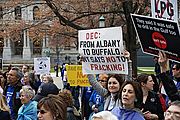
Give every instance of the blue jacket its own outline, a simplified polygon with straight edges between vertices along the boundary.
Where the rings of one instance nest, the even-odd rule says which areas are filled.
[[[94,105],[97,105],[98,109],[98,111],[103,111],[104,102],[104,98],[98,94],[96,90],[95,89],[91,95],[90,99],[89,100],[89,104],[92,109],[93,104]]]
[[[37,120],[37,102],[35,101],[30,101],[29,103],[25,104],[23,104],[20,108],[18,112],[18,116],[17,120]]]
[[[136,110],[130,109],[126,109],[118,107],[116,107],[111,111],[116,117],[117,115],[118,120],[145,120],[143,116],[138,112]]]

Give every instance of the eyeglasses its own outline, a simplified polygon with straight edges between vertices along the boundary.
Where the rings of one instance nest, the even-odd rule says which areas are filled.
[[[172,68],[172,70],[176,70],[176,68]]]
[[[180,113],[179,112],[167,111],[164,113],[165,117],[169,117],[172,113],[173,114],[172,117],[174,119],[180,119]]]
[[[37,110],[37,113],[39,113],[43,114],[48,113],[46,111],[42,110]]]
[[[100,82],[105,82],[106,83],[108,81],[104,80],[97,80]]]

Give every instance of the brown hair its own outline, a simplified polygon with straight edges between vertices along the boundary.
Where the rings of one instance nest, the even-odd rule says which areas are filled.
[[[64,90],[58,94],[61,98],[62,96],[65,102],[66,102],[67,106],[71,106],[72,108],[73,104],[73,98],[70,90],[65,90],[67,89]]]
[[[119,97],[121,100],[123,88],[127,85],[129,84],[133,86],[135,93],[136,99],[137,99],[134,103],[135,108],[137,108],[141,109],[143,101],[143,94],[140,84],[137,82],[128,80],[124,82],[120,90],[119,95]]]
[[[108,82],[110,78],[114,78],[118,81],[120,86],[124,83],[125,79],[124,81],[123,75],[119,74],[112,74],[111,76],[110,74],[107,80],[107,82]],[[106,87],[108,88],[108,83]]]
[[[146,84],[148,80],[148,77],[152,75],[150,75],[145,73],[141,73],[137,78],[137,80],[136,81],[140,83],[141,85],[141,83],[145,83]]]
[[[44,107],[45,110],[50,111],[50,112],[52,115],[54,119],[55,120],[66,120],[67,112],[67,106],[63,97],[56,95],[49,94],[48,96],[41,99],[38,103],[38,109],[42,107]]]

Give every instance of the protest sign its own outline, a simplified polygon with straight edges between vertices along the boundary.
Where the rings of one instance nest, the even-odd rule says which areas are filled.
[[[121,27],[111,27],[109,28],[102,28],[98,29],[82,30],[78,31],[79,45],[79,53],[83,56],[83,60],[82,64],[83,74],[93,74],[108,73],[127,74],[128,72],[128,68],[127,61],[123,55],[123,50],[124,50],[123,46],[122,29]]]
[[[158,18],[162,18],[164,19],[177,21],[178,19],[178,11],[177,7],[178,3],[177,5],[177,0],[151,0],[151,9],[152,17]]]
[[[136,32],[140,41],[143,52],[157,56],[159,52],[160,51],[164,51],[167,55],[168,58],[175,61],[180,62],[180,51],[179,47],[180,43],[180,38],[179,34],[178,25],[176,22],[167,20],[143,16],[133,14],[131,15],[136,31]]]
[[[35,74],[49,74],[50,72],[50,58],[48,57],[44,57],[40,58],[34,58],[34,66]]]
[[[82,65],[67,65],[66,68],[67,72],[67,76],[68,80],[67,78],[69,84],[71,85],[69,86],[79,86],[77,85],[82,86],[90,86],[87,76],[88,75],[83,75],[82,72]]]

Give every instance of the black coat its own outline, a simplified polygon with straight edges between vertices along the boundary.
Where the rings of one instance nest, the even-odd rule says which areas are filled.
[[[162,103],[161,105],[160,99],[158,95],[159,94],[157,94],[154,92],[149,91],[148,94],[145,104],[143,104],[143,110],[144,108],[143,112],[149,111],[150,112],[153,114],[156,114],[158,116],[159,120],[163,120],[164,118],[164,113],[162,107]]]
[[[10,115],[8,111],[4,111],[0,110],[0,120],[11,120]]]
[[[172,101],[180,100],[180,94],[177,89],[175,84],[168,70],[166,73],[162,73],[158,75],[158,77],[162,82],[167,95],[168,95],[169,99]],[[177,78],[178,81],[180,78]]]
[[[73,109],[72,107],[67,107],[67,120],[76,120],[76,118],[74,114]]]
[[[20,98],[20,95],[17,99],[16,93],[17,95],[18,91],[19,93],[22,88],[22,86],[21,82],[19,82],[15,85],[14,86],[14,91],[12,96],[13,106],[13,110],[17,118],[18,111],[19,109],[22,105]],[[6,97],[8,86],[7,84],[4,90],[4,94]]]

